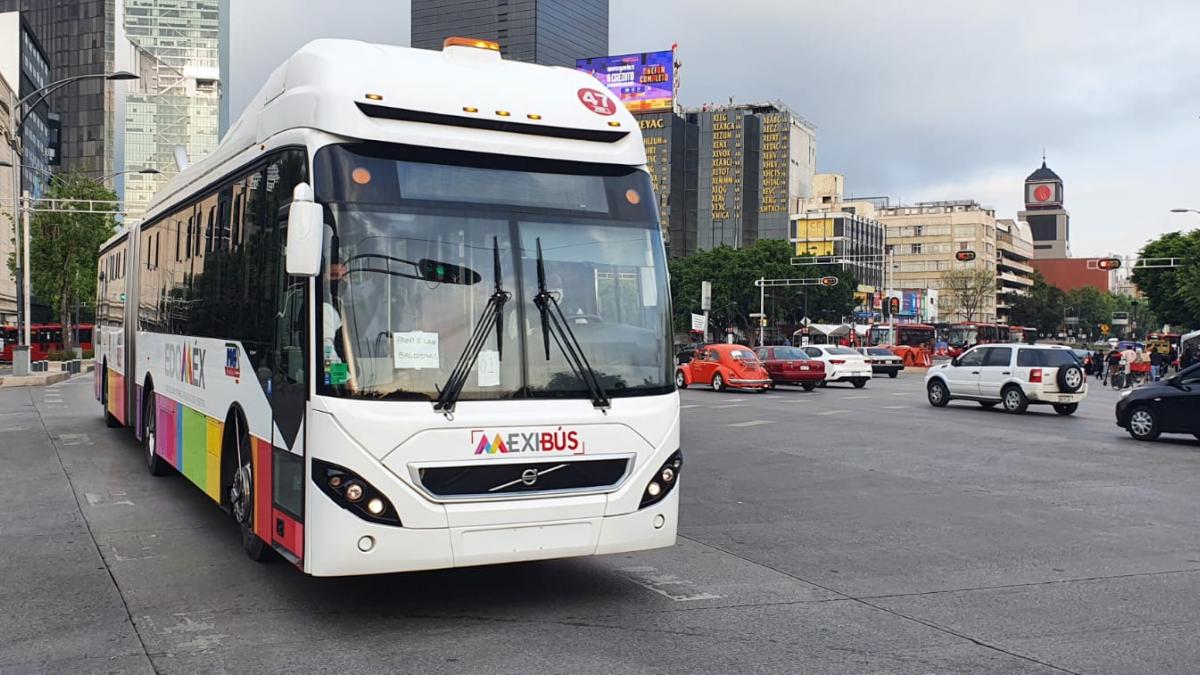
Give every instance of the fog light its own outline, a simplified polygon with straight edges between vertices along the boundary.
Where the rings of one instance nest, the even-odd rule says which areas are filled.
[[[357,483],[352,483],[346,487],[346,496],[349,501],[354,502],[358,502],[363,496],[363,487]]]
[[[647,490],[647,494],[651,497],[657,497],[662,491],[661,486],[657,482],[653,481],[648,484]]]
[[[675,475],[674,471],[671,467],[667,467],[662,470],[661,475],[661,479],[666,483],[670,483],[674,479]]]
[[[662,514],[656,515],[653,521],[653,527],[656,529],[660,529],[664,526],[665,522],[665,517]]]
[[[365,553],[373,549],[375,542],[373,538],[370,535],[361,537],[358,541],[358,546],[359,550]]]
[[[383,513],[385,507],[382,500],[376,497],[368,501],[366,508],[373,515],[379,515]]]

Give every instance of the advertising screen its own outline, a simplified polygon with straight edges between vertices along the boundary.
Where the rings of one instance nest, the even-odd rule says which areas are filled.
[[[581,59],[577,60],[577,69],[590,73],[609,88],[632,113],[673,110],[673,84],[674,72],[672,51],[653,52]]]

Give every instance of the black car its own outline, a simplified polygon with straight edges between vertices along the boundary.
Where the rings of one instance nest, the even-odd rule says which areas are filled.
[[[1131,390],[1123,395],[1116,405],[1116,423],[1127,430],[1135,440],[1153,441],[1162,433],[1192,434],[1200,440],[1200,415],[1195,414],[1200,410],[1200,364],[1182,371],[1172,377]]]
[[[697,343],[690,343],[676,348],[676,364],[681,365],[691,361],[697,349],[705,346],[705,343],[699,342]]]

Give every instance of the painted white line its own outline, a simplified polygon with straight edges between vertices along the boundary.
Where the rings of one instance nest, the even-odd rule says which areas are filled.
[[[618,570],[621,574],[634,583],[651,591],[677,602],[684,601],[707,600],[719,599],[721,596],[701,591],[694,583],[670,574],[659,573],[655,568],[646,566],[626,568]]]
[[[906,392],[894,392],[890,394],[893,396],[910,396],[913,394]]]
[[[848,410],[833,410],[829,411],[822,412],[816,413],[813,415],[825,416],[839,414],[845,414],[851,412]]]
[[[85,445],[91,445],[93,444],[88,434],[84,433],[65,433],[59,435],[59,440],[62,446]]]
[[[746,404],[724,404],[722,405],[711,406],[712,409],[721,409],[736,408],[745,407]]]
[[[767,420],[753,420],[751,421],[741,422],[728,424],[727,426],[732,427],[747,427],[771,424],[775,421]]]
[[[882,409],[889,410],[894,410],[907,409],[911,406],[903,405],[897,406],[883,406]]]
[[[679,407],[682,409],[688,409],[700,407],[699,404],[686,404]]]
[[[847,396],[843,398],[845,399],[843,400],[860,400],[873,398],[869,396]]]

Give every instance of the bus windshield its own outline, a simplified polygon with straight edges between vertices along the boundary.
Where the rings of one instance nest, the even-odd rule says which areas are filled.
[[[322,148],[313,167],[319,198],[327,207],[324,274],[320,284],[319,327],[323,376],[317,383],[322,394],[346,397],[436,400],[466,349],[476,325],[496,290],[507,295],[495,328],[487,332],[459,400],[553,397],[589,398],[587,386],[573,370],[556,335],[544,332],[541,315],[533,300],[538,291],[538,244],[541,248],[545,282],[604,390],[613,397],[671,392],[669,299],[659,227],[647,173],[631,168],[532,160],[374,144]]]
[[[948,342],[951,346],[958,347],[968,347],[973,346],[978,343],[978,331],[976,327],[970,326],[954,326],[950,328]]]

